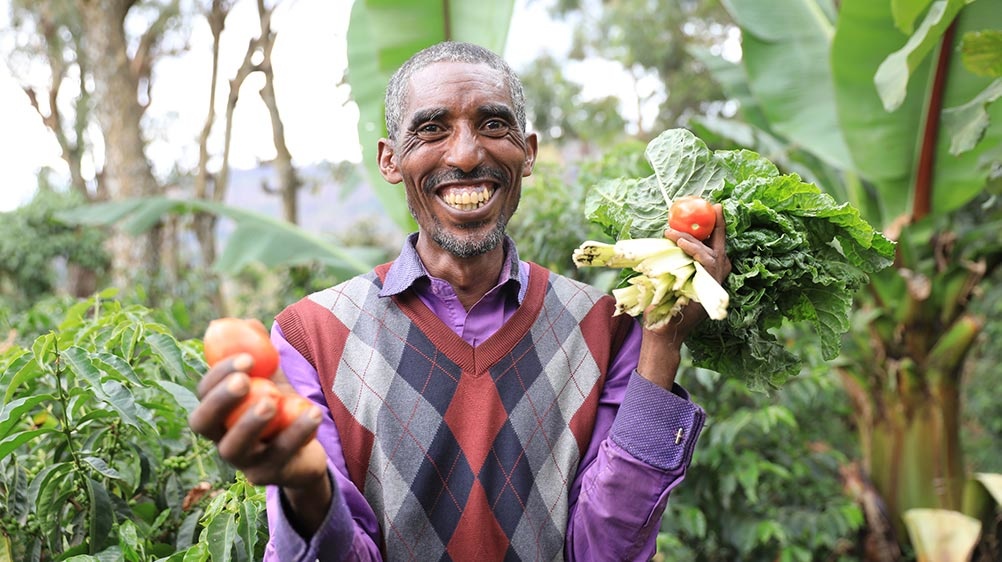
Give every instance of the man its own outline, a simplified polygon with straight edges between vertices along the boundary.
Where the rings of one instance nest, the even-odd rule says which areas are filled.
[[[522,177],[530,175],[537,153],[537,136],[526,132],[523,94],[517,77],[497,55],[474,45],[446,42],[419,52],[392,77],[386,96],[387,138],[378,143],[379,168],[390,183],[404,185],[410,209],[419,226],[394,262],[291,305],[277,317],[272,337],[281,354],[281,379],[318,405],[271,441],[262,444],[257,434],[274,413],[274,403],[260,403],[227,432],[221,422],[247,390],[248,356],[231,357],[208,372],[199,388],[202,402],[190,418],[191,427],[217,442],[219,453],[255,483],[268,485],[269,560],[499,560],[503,559],[646,560],[654,553],[659,521],[670,491],[682,480],[706,414],[674,382],[683,339],[703,317],[698,305],[689,305],[678,319],[659,331],[646,330],[633,318],[613,315],[613,300],[599,291],[520,260],[504,228],[519,202]],[[717,206],[717,227],[708,245],[676,232],[665,232],[721,281],[731,269],[724,251],[723,215]]]

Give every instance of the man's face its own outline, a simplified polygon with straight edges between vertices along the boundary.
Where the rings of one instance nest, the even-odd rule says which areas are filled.
[[[409,207],[420,227],[422,235],[453,255],[461,258],[480,255],[494,249],[503,238],[505,226],[517,207],[520,196],[521,178],[531,173],[536,153],[536,135],[523,136],[516,119],[511,98],[499,72],[480,64],[443,62],[432,64],[416,72],[411,78],[399,133],[395,142],[379,141],[379,160],[384,177],[392,183],[404,182]]]

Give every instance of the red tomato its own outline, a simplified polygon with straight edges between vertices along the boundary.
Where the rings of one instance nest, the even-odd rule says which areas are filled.
[[[297,394],[287,394],[283,396],[281,406],[276,416],[282,429],[289,427],[299,416],[311,408],[313,404],[311,401]],[[316,433],[315,431],[312,437],[315,437]]]
[[[674,230],[690,234],[699,240],[706,240],[712,233],[716,219],[716,214],[711,203],[699,197],[693,196],[684,196],[673,201],[669,211],[668,226]]]
[[[271,438],[284,428],[279,414],[284,398],[278,388],[271,380],[264,378],[251,378],[249,390],[243,399],[231,412],[227,417],[224,423],[227,429],[235,425],[247,410],[253,407],[263,399],[268,398],[274,402],[277,410],[275,415],[262,430],[260,436],[263,441]]]
[[[248,373],[251,377],[268,378],[276,372],[279,361],[278,353],[271,341],[267,330],[258,319],[220,318],[210,322],[203,339],[205,358],[210,367],[225,358],[240,353],[249,353],[253,358],[253,364]]]

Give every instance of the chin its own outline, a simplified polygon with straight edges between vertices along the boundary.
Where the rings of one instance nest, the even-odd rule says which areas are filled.
[[[497,248],[504,241],[505,233],[503,228],[496,228],[483,236],[469,237],[458,237],[439,230],[433,236],[433,240],[442,248],[458,258],[469,258],[485,254]]]

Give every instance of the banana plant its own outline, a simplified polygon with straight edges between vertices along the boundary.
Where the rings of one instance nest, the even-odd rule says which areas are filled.
[[[468,41],[501,53],[505,45],[514,5],[513,0],[499,0],[488,2],[433,0],[356,0],[353,4],[347,33],[348,79],[354,100],[359,108],[358,132],[368,177],[385,211],[406,232],[417,228],[409,213],[403,191],[387,184],[379,173],[376,152],[377,140],[385,135],[383,104],[385,88],[392,73],[413,54],[423,48],[445,40]]]
[[[869,286],[858,295],[858,316],[836,366],[854,405],[864,464],[887,509],[888,521],[900,540],[906,540],[905,512],[924,508],[963,511],[966,475],[961,446],[961,392],[963,366],[987,320],[979,312],[979,289],[1002,264],[1002,214],[999,203],[1002,163],[1002,103],[996,102],[1002,89],[1002,10],[990,0],[725,0],[725,5],[742,32],[742,62],[733,65],[717,60],[717,76],[743,104],[744,122],[704,121],[701,125],[762,150],[762,143],[786,144],[791,167],[805,168],[830,193],[859,207],[867,219],[899,242],[895,266],[871,278]]]

